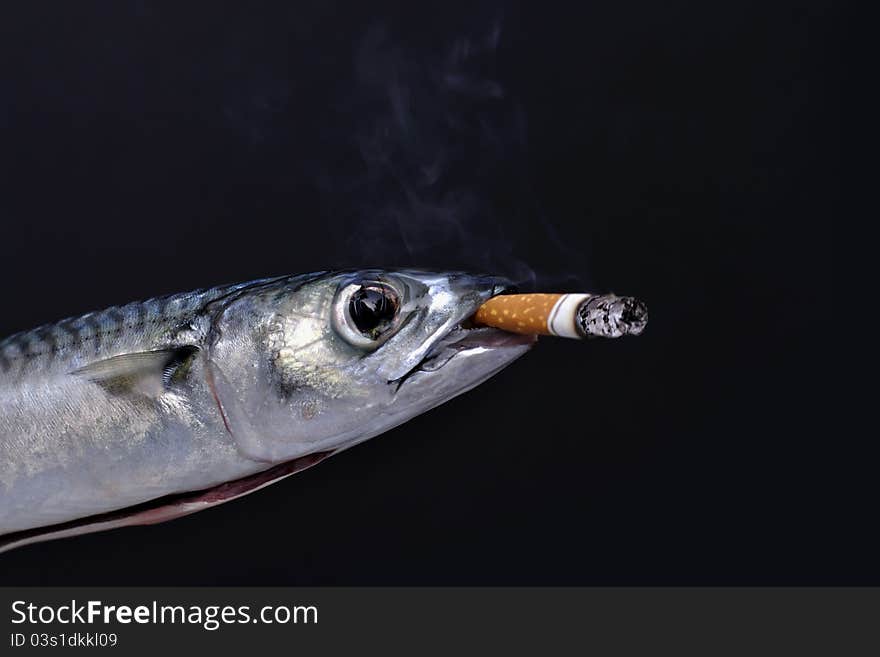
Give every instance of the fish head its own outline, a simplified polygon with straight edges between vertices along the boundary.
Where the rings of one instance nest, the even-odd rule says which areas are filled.
[[[279,462],[316,452],[338,451],[380,434],[480,384],[529,350],[536,338],[471,326],[470,319],[478,307],[491,297],[512,290],[511,282],[499,277],[409,270],[391,271],[373,269],[329,273],[288,280],[242,295],[227,305],[218,321],[219,337],[210,354],[220,399],[229,418],[229,429],[246,455],[266,461]]]

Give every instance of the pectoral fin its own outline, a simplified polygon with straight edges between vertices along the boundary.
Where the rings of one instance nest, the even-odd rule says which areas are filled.
[[[192,346],[181,346],[158,350],[123,354],[91,363],[70,373],[83,377],[99,385],[112,394],[134,394],[154,398],[158,397],[172,386],[174,382],[184,375],[199,348]]]

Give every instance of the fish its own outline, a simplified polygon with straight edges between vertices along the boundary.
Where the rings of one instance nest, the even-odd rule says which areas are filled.
[[[470,318],[487,299],[515,290],[510,281],[500,276],[416,270],[365,269],[330,271],[269,278],[160,297],[85,314],[10,336],[0,342],[0,552],[31,543],[133,525],[149,525],[197,512],[254,492],[391,429],[479,385],[528,351],[537,338],[474,325]]]

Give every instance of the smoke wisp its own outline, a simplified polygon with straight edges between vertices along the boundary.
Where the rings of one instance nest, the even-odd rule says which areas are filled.
[[[352,87],[335,111],[349,127],[350,141],[343,146],[344,157],[324,170],[320,186],[328,217],[340,230],[336,237],[360,263],[477,270],[508,275],[526,289],[539,281],[564,284],[569,275],[543,271],[538,274],[529,265],[529,249],[537,243],[560,254],[560,267],[565,271],[566,250],[551,224],[542,216],[529,184],[526,164],[526,114],[503,83],[498,63],[503,27],[499,19],[477,36],[460,37],[437,49],[416,48],[396,39],[388,25],[373,25],[356,48]]]

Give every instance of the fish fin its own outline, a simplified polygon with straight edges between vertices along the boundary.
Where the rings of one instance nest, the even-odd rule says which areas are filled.
[[[138,394],[149,397],[157,397],[170,388],[172,384],[184,376],[195,354],[199,351],[198,347],[187,345],[144,352],[138,352],[123,354],[91,363],[70,373],[83,377],[99,385],[109,392],[115,394]]]

